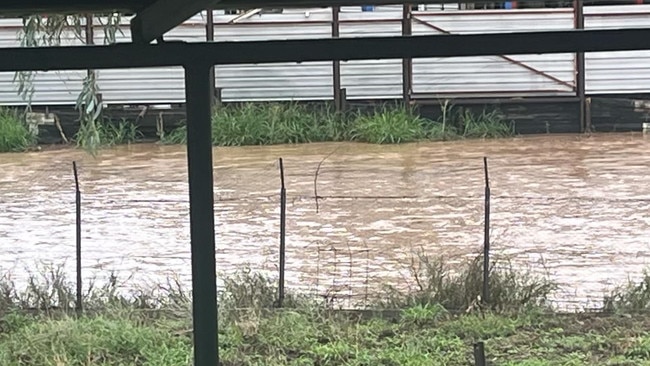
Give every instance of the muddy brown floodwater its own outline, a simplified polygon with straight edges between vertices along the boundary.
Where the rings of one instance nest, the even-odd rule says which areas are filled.
[[[639,134],[605,134],[601,135],[551,135],[487,141],[467,141],[386,146],[346,143],[331,143],[288,146],[220,148],[214,149],[216,210],[217,269],[229,273],[248,264],[253,269],[276,273],[279,225],[279,174],[277,158],[284,157],[288,194],[287,251],[287,278],[289,286],[363,297],[383,284],[403,284],[409,279],[408,267],[413,251],[421,248],[431,255],[444,256],[456,262],[480,251],[483,238],[483,155],[489,158],[492,192],[492,238],[494,255],[508,255],[514,264],[542,272],[546,270],[562,287],[555,297],[561,307],[596,306],[605,292],[630,278],[639,278],[650,259],[650,138]],[[83,263],[86,276],[106,277],[110,269],[138,284],[176,274],[190,286],[190,261],[186,157],[184,147],[146,144],[105,149],[96,159],[77,149],[0,155],[0,267],[20,283],[40,263],[63,264],[71,274],[74,269],[75,226],[72,160],[78,160],[83,198]],[[326,155],[318,177],[319,213],[314,200],[314,174],[319,163]]]

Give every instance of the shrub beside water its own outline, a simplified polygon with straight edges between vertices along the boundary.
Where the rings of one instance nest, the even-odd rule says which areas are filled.
[[[0,107],[0,152],[11,152],[24,151],[33,146],[36,142],[36,137],[30,130],[25,121],[25,118],[17,112],[8,108]]]

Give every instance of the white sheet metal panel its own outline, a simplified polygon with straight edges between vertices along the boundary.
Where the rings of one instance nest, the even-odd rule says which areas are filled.
[[[165,67],[159,68],[112,69],[98,71],[97,77],[99,89],[106,104],[153,104],[184,103],[185,99],[184,82],[184,71],[182,67]],[[164,35],[166,40],[173,41],[200,42],[206,40],[206,31],[205,12],[201,12]],[[130,18],[123,18],[121,32],[115,36],[118,43],[130,42],[131,36],[129,25]],[[97,26],[94,33],[94,44],[104,44],[105,38],[103,27]],[[100,24],[105,21],[96,20],[94,24]]]
[[[438,58],[414,60],[414,93],[453,95],[549,95],[572,94],[573,74],[573,54],[511,56],[515,63],[496,57]],[[217,68],[217,86],[222,88],[224,101],[301,100],[332,99],[332,62],[224,66]],[[572,9],[494,10],[461,11],[455,10],[414,12],[416,17],[452,33],[502,32],[571,29],[573,25]],[[331,34],[331,8],[314,8],[310,9],[287,9],[284,14],[269,14],[255,15],[236,24],[226,24],[236,15],[225,15],[215,11],[215,40],[220,41],[235,41],[310,38],[329,38]],[[162,103],[184,103],[183,68],[154,68],[149,69],[103,70],[98,73],[99,86],[106,102],[113,104]],[[609,93],[650,92],[650,51],[587,53],[587,91],[592,94]],[[342,84],[351,99],[401,98],[401,59],[342,62]],[[376,7],[375,12],[361,12],[359,7],[343,7],[341,17],[341,37],[401,35],[401,6]],[[35,84],[34,104],[75,104],[86,70],[75,71],[39,73]],[[616,28],[646,26],[650,13],[650,5],[585,7],[587,28]],[[193,42],[205,40],[205,13],[200,13],[167,34],[166,39]],[[22,24],[20,19],[0,19],[0,47],[18,46],[17,34]],[[13,73],[2,73],[0,77],[0,104],[25,104],[16,92]],[[413,34],[435,34],[436,30],[413,21]],[[128,18],[124,18],[122,27],[123,35],[118,34],[118,42],[130,42]],[[96,25],[95,42],[103,45],[104,34],[101,25]],[[64,43],[79,43],[72,36],[68,35]],[[530,67],[553,77],[542,76]]]
[[[304,100],[327,100],[333,98],[332,62],[310,62],[301,64],[293,63],[257,64],[218,66],[216,71],[217,87],[222,88],[222,101],[255,101]],[[285,14],[268,14],[254,15],[235,24],[226,24],[236,16],[230,15],[215,15],[215,41],[245,41],[331,38],[331,9],[311,9],[314,11],[292,11]]]
[[[455,34],[467,34],[538,31],[573,29],[573,10],[566,8],[557,8],[555,9],[498,10],[477,10],[433,12],[413,12],[413,17],[432,24],[438,27]],[[413,25],[413,33],[428,34],[435,34],[435,30],[420,24],[414,18]]]
[[[346,89],[347,99],[390,99],[401,98],[402,92],[402,60],[370,60],[341,62],[341,86]],[[392,7],[383,11],[367,12],[352,12],[340,14],[340,37],[369,37],[400,36],[402,32],[401,21],[402,14],[401,7]]]
[[[593,94],[650,93],[650,51],[625,51],[623,52],[601,52],[589,53],[585,54],[586,80],[586,93]],[[650,23],[650,5],[637,5],[635,6],[613,6],[591,7],[585,9],[585,28],[590,29],[649,27]]]
[[[234,101],[269,101],[292,100],[328,100],[333,98],[333,91],[332,64],[328,62],[307,62],[302,64],[288,63],[257,65],[218,66],[217,71],[217,87],[222,88],[222,100],[227,102]]]
[[[521,55],[507,56],[508,60],[498,56],[436,58],[414,59],[413,64],[413,92],[417,94],[442,95],[461,95],[466,96],[479,95],[502,96],[515,94],[526,95],[562,95],[574,93],[574,54],[547,54],[545,55]],[[563,9],[522,11],[484,10],[479,12],[467,11],[436,13],[414,13],[413,34],[419,35],[452,33],[457,34],[514,32],[573,29],[573,13],[569,10]]]
[[[60,71],[38,72],[33,83],[35,92],[32,98],[33,105],[48,105],[75,104],[78,96],[82,88],[82,81],[86,74],[85,70],[76,71]],[[5,105],[25,105],[26,103],[18,94],[18,83],[12,82],[16,73],[8,72],[0,73],[0,104]],[[22,29],[22,19],[2,18],[0,21],[0,47],[18,47],[20,44],[19,37],[19,33]],[[81,41],[75,37],[72,31],[68,31],[63,33],[61,41],[62,45],[80,45]]]

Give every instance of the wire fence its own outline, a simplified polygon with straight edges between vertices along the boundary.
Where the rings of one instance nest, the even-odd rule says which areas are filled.
[[[240,160],[225,156],[215,169],[217,266],[219,273],[230,274],[245,267],[283,281],[287,292],[310,292],[343,307],[367,303],[382,294],[388,284],[405,291],[418,287],[413,274],[418,268],[417,253],[444,260],[452,272],[485,250],[486,235],[490,235],[490,261],[549,277],[561,286],[553,299],[559,308],[572,309],[598,306],[605,293],[628,280],[640,276],[648,263],[650,230],[647,213],[650,196],[641,172],[626,169],[627,177],[608,164],[606,171],[620,186],[583,188],[579,182],[589,178],[563,175],[539,175],[539,166],[514,165],[501,158],[491,159],[491,180],[489,230],[485,231],[485,184],[481,157],[477,157],[454,163],[384,165],[347,155],[343,158],[318,152],[284,158],[286,210],[283,215],[279,162],[272,158]],[[81,198],[81,266],[85,282],[91,277],[106,278],[111,270],[139,285],[177,275],[189,290],[191,278],[187,189],[183,155],[156,160],[150,153],[144,160],[126,162],[114,157],[78,161]],[[14,162],[0,181],[1,198],[0,229],[4,243],[0,266],[20,282],[37,262],[64,264],[71,277],[75,272],[75,195],[72,160],[38,161],[34,171]],[[563,179],[560,189],[549,187]]]

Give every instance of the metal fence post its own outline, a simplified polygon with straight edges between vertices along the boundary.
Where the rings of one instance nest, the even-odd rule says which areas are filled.
[[[75,196],[76,218],[76,310],[79,315],[83,312],[82,287],[82,277],[81,254],[81,195],[79,183],[77,166],[75,161],[73,161],[73,171],[75,183]]]
[[[280,157],[279,162],[281,183],[280,200],[281,207],[280,208],[280,238],[279,269],[279,290],[278,307],[282,307],[285,296],[285,273],[286,229],[286,193],[284,172],[283,159]]]
[[[488,304],[490,300],[489,281],[490,263],[490,197],[491,193],[489,179],[487,157],[484,157],[485,188],[484,225],[484,242],[483,265],[483,278],[482,301],[484,304]]]
[[[484,343],[482,342],[478,342],[473,345],[474,354],[475,366],[486,366],[485,352],[484,347]]]
[[[575,54],[575,70],[576,94],[579,99],[579,116],[580,130],[584,133],[587,129],[587,106],[586,95],[585,52],[579,52]],[[584,15],[583,0],[573,0],[574,16],[574,29],[585,29],[585,20]]]

